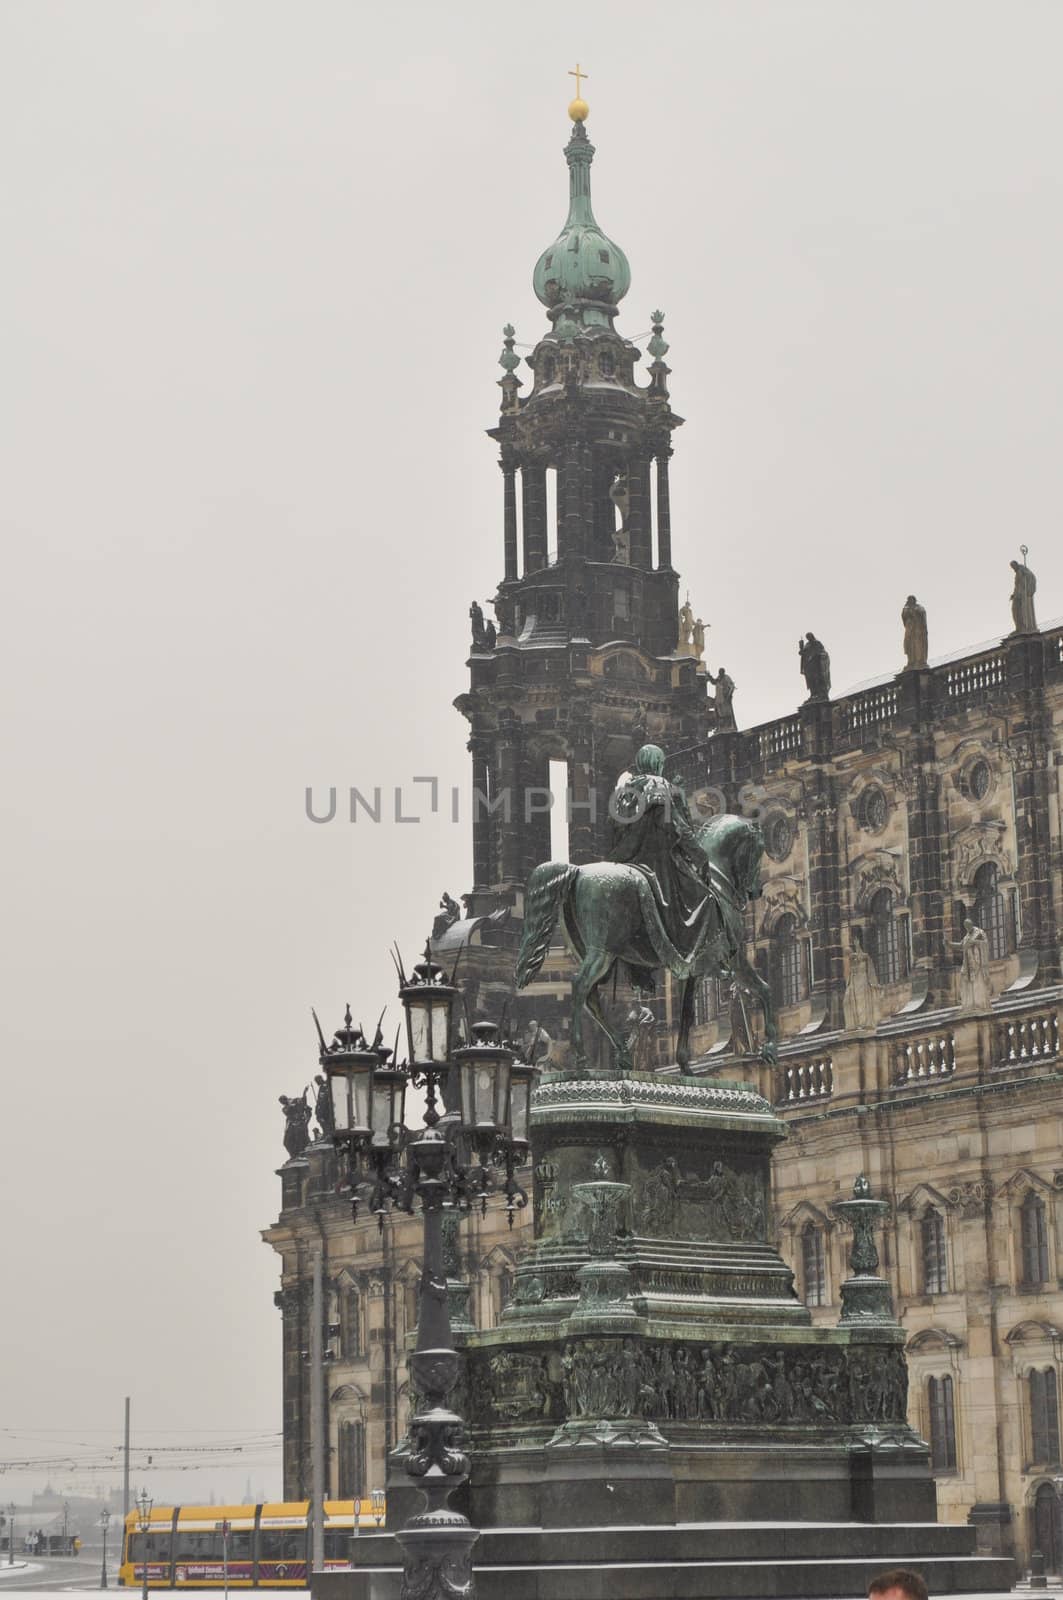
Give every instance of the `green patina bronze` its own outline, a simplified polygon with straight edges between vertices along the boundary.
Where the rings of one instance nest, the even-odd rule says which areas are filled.
[[[577,121],[565,150],[570,176],[570,202],[566,223],[554,243],[542,253],[534,269],[533,285],[536,296],[547,308],[559,337],[564,337],[572,324],[584,328],[611,328],[618,303],[629,290],[631,279],[630,266],[624,253],[601,229],[594,216],[591,200],[590,166],[595,152],[582,123]]]
[[[728,975],[760,1001],[765,1017],[764,1059],[776,1061],[777,1024],[770,989],[748,960],[745,949],[745,913],[749,900],[759,895],[763,837],[758,823],[731,814],[714,817],[695,830],[682,791],[663,776],[665,756],[658,746],[646,745],[638,752],[634,772],[623,774],[612,797],[611,815],[617,820],[611,860],[579,867],[552,861],[534,869],[527,885],[524,932],[516,969],[517,987],[525,987],[541,968],[558,917],[579,963],[574,979],[571,1036],[574,1071],[586,1070],[582,1014],[587,1010],[612,1045],[618,1072],[630,1072],[633,1066],[628,1040],[609,1025],[599,991],[620,961],[637,987],[652,988],[654,971],[665,967],[680,983],[681,996],[677,1063],[687,1069],[695,981],[705,975]]]

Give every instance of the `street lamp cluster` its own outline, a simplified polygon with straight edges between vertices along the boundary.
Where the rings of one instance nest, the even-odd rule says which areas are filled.
[[[451,1051],[453,1012],[460,991],[427,951],[408,977],[396,960],[405,1019],[407,1062],[395,1064],[392,1050],[368,1043],[347,1012],[344,1025],[320,1057],[328,1081],[334,1122],[333,1143],[345,1155],[355,1217],[364,1196],[381,1224],[392,1205],[411,1214],[419,1197],[425,1231],[416,1346],[410,1357],[411,1376],[420,1404],[410,1423],[406,1470],[425,1496],[425,1507],[395,1534],[405,1554],[402,1600],[442,1600],[458,1591],[468,1600],[473,1591],[471,1552],[480,1532],[447,1505],[450,1496],[469,1475],[462,1420],[445,1402],[459,1374],[460,1358],[453,1348],[444,1262],[442,1220],[444,1208],[485,1207],[490,1193],[503,1193],[509,1222],[528,1199],[516,1176],[528,1157],[534,1065],[522,1061],[494,1023],[474,1023],[469,1042]],[[405,1095],[410,1085],[425,1090],[424,1127],[411,1132],[405,1125]]]

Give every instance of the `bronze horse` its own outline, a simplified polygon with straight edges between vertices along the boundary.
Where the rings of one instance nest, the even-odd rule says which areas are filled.
[[[620,960],[629,968],[636,985],[643,973],[648,987],[654,971],[665,966],[680,983],[680,1015],[676,1062],[685,1070],[690,1062],[689,1038],[694,1012],[695,981],[704,976],[727,974],[759,1000],[766,1020],[762,1059],[776,1062],[778,1031],[770,989],[745,955],[745,911],[748,901],[759,896],[763,837],[758,823],[730,814],[710,818],[695,833],[706,860],[705,878],[710,890],[693,955],[686,959],[671,943],[661,923],[651,883],[637,866],[603,861],[579,867],[559,862],[546,862],[535,868],[528,881],[523,936],[516,967],[516,986],[523,989],[542,967],[559,915],[567,940],[581,962],[572,983],[573,1005],[571,1036],[575,1069],[586,1068],[582,1013],[587,1010],[612,1044],[620,1071],[632,1071],[631,1055],[624,1038],[608,1025],[599,991]]]

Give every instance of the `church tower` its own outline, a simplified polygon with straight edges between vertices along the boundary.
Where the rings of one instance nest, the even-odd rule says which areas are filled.
[[[653,312],[646,383],[635,374],[643,353],[616,328],[620,302],[630,288],[631,271],[623,250],[599,227],[591,203],[591,168],[595,150],[585,131],[586,103],[577,98],[569,108],[574,128],[565,150],[569,181],[569,213],[557,238],[541,253],[532,282],[549,324],[528,358],[530,388],[520,379],[513,327],[504,329],[500,418],[488,434],[499,446],[502,477],[502,574],[494,604],[498,624],[484,623],[474,604],[470,690],[455,702],[470,722],[473,784],[474,882],[469,908],[479,915],[501,904],[515,906],[532,867],[551,856],[550,793],[567,786],[569,857],[576,865],[601,855],[611,787],[640,744],[650,740],[673,752],[705,740],[711,716],[703,669],[690,643],[678,646],[678,577],[672,565],[669,476],[673,432],[683,421],[671,410],[662,312]]]

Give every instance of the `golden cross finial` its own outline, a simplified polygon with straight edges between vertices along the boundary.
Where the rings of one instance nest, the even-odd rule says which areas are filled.
[[[568,75],[576,77],[576,97],[581,99],[581,80],[590,75],[583,72],[578,62],[575,70],[570,69]]]

